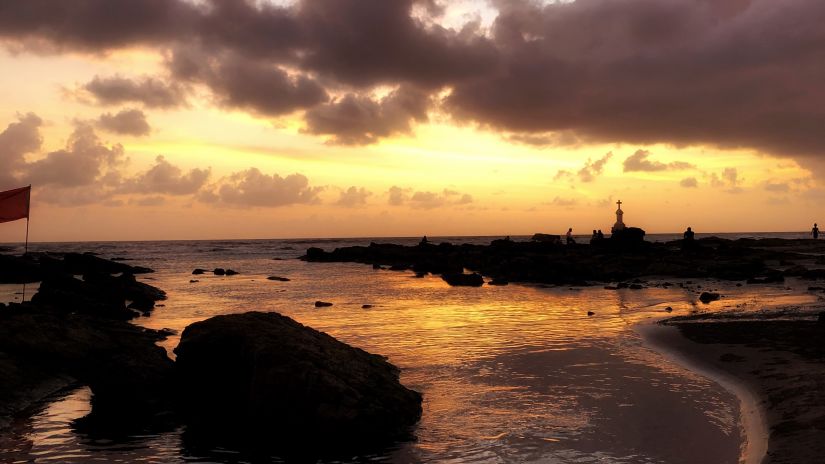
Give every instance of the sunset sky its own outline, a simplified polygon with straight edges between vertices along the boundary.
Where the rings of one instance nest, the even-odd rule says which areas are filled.
[[[566,2],[513,0],[0,0],[0,190],[32,184],[31,241],[453,235],[510,235],[610,229],[618,199],[623,200],[626,222],[652,233],[681,231],[688,225],[701,232],[809,230],[814,221],[825,222],[822,156],[825,146],[825,4],[820,0],[581,0]],[[26,221],[0,224],[0,241],[22,241]]]

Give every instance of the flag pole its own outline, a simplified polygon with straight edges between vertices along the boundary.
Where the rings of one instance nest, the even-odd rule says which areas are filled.
[[[26,211],[27,213],[26,218],[27,222],[26,229],[26,235],[24,249],[24,257],[27,253],[28,248],[29,226],[30,211],[31,193],[31,183],[29,186]]]
[[[24,259],[27,255],[28,251],[29,223],[30,212],[31,192],[31,185],[30,183],[28,192],[26,212],[26,234],[24,248]],[[25,275],[24,278],[22,295],[21,304],[25,304],[26,288]]]

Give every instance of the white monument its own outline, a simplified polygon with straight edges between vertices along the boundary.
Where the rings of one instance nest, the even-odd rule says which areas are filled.
[[[617,201],[618,208],[616,212],[617,220],[611,229],[611,233],[615,233],[625,229],[625,225],[623,222],[623,212],[621,209],[622,200]]]

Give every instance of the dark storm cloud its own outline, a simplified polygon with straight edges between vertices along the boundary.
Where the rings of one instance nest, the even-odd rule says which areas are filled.
[[[197,52],[179,50],[173,55],[170,65],[173,72],[179,78],[206,84],[213,92],[218,103],[222,106],[245,109],[254,113],[270,116],[282,115],[327,101],[329,97],[323,87],[313,79],[301,74],[289,74],[284,69],[264,61],[254,60],[235,54],[209,54],[202,51]]]
[[[308,110],[305,117],[307,126],[306,132],[317,134],[332,135],[331,142],[341,144],[361,144],[374,143],[380,138],[399,133],[410,133],[412,122],[426,122],[430,100],[427,93],[403,87],[376,101],[368,97],[349,94],[338,100]]]
[[[542,2],[526,0],[494,0],[499,14],[487,36],[473,23],[460,30],[446,29],[419,15],[413,0],[300,0],[290,7],[243,0],[146,0],[23,1],[0,0],[0,36],[25,49],[28,44],[50,44],[52,48],[99,52],[132,45],[151,45],[163,50],[202,49],[214,60],[203,74],[196,60],[188,70],[194,82],[208,85],[219,103],[269,116],[311,108],[307,129],[345,143],[364,143],[395,132],[381,127],[376,136],[361,128],[371,110],[352,110],[378,106],[363,99],[379,85],[425,89],[431,98],[446,91],[442,109],[460,121],[471,121],[513,134],[513,140],[543,145],[554,141],[547,133],[566,133],[565,139],[590,142],[697,144],[750,148],[781,156],[793,156],[809,167],[825,148],[820,128],[825,127],[825,27],[825,2],[818,0],[579,0],[572,2]],[[180,61],[171,60],[178,80],[187,74]],[[330,104],[327,94],[340,96]]]
[[[61,0],[0,0],[0,37],[34,42],[34,46],[57,50],[79,50],[97,52],[137,44],[159,44],[187,36],[197,9],[190,3],[176,0],[80,0],[75,1]]]
[[[457,85],[445,104],[460,119],[477,121],[485,125],[521,132],[573,130],[585,140],[650,143],[709,144],[724,147],[749,147],[780,155],[816,155],[825,147],[819,128],[825,127],[825,88],[820,83],[825,73],[825,30],[820,26],[825,18],[825,3],[816,0],[711,2],[691,0],[582,0],[545,4],[523,1],[497,2],[501,12],[493,27],[494,40],[504,61],[497,71]]]
[[[177,107],[185,104],[185,90],[178,83],[168,83],[156,78],[148,77],[133,79],[118,76],[102,77],[96,76],[93,80],[84,85],[83,89],[87,92],[99,103],[103,105],[116,105],[124,103],[140,103],[148,107],[165,108]]]
[[[132,109],[123,110],[115,114],[105,113],[100,116],[97,121],[97,126],[102,129],[116,134],[136,136],[145,136],[151,134],[151,128],[146,119],[145,114],[140,110]]]

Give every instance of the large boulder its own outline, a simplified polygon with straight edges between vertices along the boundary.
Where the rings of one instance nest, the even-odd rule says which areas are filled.
[[[174,350],[177,355],[176,369],[180,384],[180,399],[191,430],[199,430],[225,437],[233,435],[262,440],[275,446],[286,446],[309,442],[327,445],[379,442],[408,437],[412,426],[420,419],[422,395],[399,384],[399,370],[382,357],[345,344],[326,334],[315,330],[277,313],[250,312],[216,317],[190,325],[183,332],[179,346]]]

